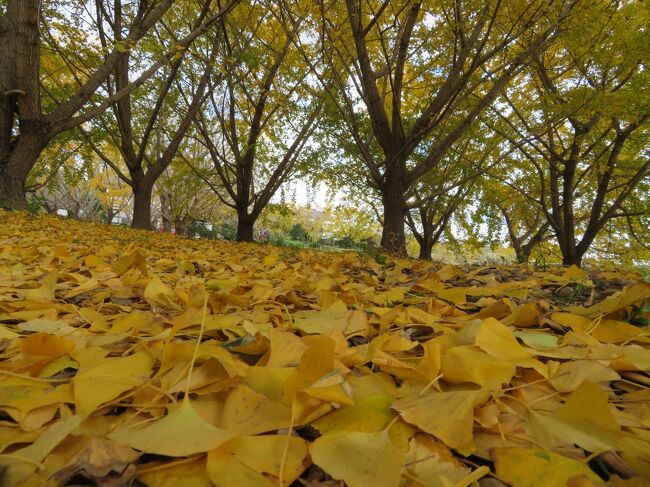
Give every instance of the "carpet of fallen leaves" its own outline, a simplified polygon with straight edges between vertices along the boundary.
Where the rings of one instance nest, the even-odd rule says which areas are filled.
[[[61,219],[0,212],[0,484],[6,486],[100,485],[195,486],[253,486],[448,487],[645,485],[650,474],[650,336],[648,328],[650,285],[637,274],[559,269],[537,272],[521,267],[454,267],[404,259],[390,259],[382,265],[367,255],[294,250],[270,246],[190,239]]]

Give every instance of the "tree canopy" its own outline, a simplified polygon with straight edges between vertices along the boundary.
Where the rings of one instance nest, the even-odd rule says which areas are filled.
[[[415,241],[420,258],[429,258],[436,243],[512,247],[519,262],[526,262],[541,244],[554,251],[564,264],[581,264],[585,256],[633,255],[642,260],[647,250],[650,172],[650,86],[647,3],[615,0],[489,1],[360,0],[305,2],[282,0],[56,0],[2,0],[0,13],[0,207],[19,210],[38,205],[48,211],[65,210],[78,217],[129,220],[133,227],[184,231],[198,223],[215,226],[230,220],[237,239],[250,241],[265,233],[269,213],[282,209],[291,184],[324,185],[337,196],[330,206],[348,205],[374,217],[381,229],[380,248],[402,254]]]

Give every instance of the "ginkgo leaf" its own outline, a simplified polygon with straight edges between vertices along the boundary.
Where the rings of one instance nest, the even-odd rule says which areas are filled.
[[[243,436],[234,438],[215,450],[210,451],[208,455],[206,472],[215,485],[252,486],[273,486],[278,485],[281,474],[283,485],[289,485],[303,472],[307,465],[308,450],[306,441],[295,436],[277,435],[267,435],[263,436]]]
[[[411,475],[427,486],[436,486],[457,485],[470,474],[470,469],[457,460],[447,446],[428,435],[418,433],[413,436],[409,443],[409,449],[406,461],[406,468]]]
[[[535,487],[568,485],[570,479],[583,476],[596,482],[600,478],[588,467],[586,463],[573,460],[546,450],[527,448],[494,448],[491,453],[498,477],[517,487]]]
[[[379,396],[371,396],[360,399],[358,399],[354,405],[344,406],[332,412],[312,424],[322,433],[332,431],[344,431],[377,432],[385,429],[396,414],[390,410],[390,406],[395,399],[389,395],[381,395]]]
[[[406,452],[393,444],[387,431],[383,430],[378,432],[370,433],[350,431],[333,431],[326,433],[314,441],[309,448],[310,453],[314,462],[334,478],[342,480],[350,487],[365,487],[370,485],[380,487],[398,487],[402,472]]]
[[[298,365],[303,354],[308,347],[301,338],[291,333],[274,328],[269,332],[270,350],[270,356],[265,366],[276,368],[281,367],[294,366]]]
[[[509,383],[516,371],[516,366],[512,361],[490,355],[474,346],[457,346],[446,351],[442,356],[442,362],[441,371],[446,381],[457,383],[470,382],[490,388],[498,388],[502,384]]]
[[[39,332],[28,336],[21,341],[21,350],[24,354],[52,358],[56,358],[69,353],[76,347],[73,341],[51,334]]]
[[[226,431],[212,425],[201,418],[192,407],[190,400],[186,397],[177,409],[144,427],[134,427],[118,429],[109,435],[110,439],[118,443],[126,445],[142,452],[176,457],[187,456],[212,450],[234,437],[236,433]]]
[[[183,309],[178,298],[174,292],[156,276],[151,278],[144,291],[144,298],[150,305],[167,310],[180,312]]]
[[[158,465],[149,469],[144,469],[138,472],[137,479],[149,487],[176,487],[181,485],[185,485],[195,487],[214,487],[206,472],[206,458],[204,457],[189,462],[183,458],[178,462],[174,462],[162,465]]]
[[[339,370],[335,370],[313,382],[311,385],[302,391],[311,396],[331,403],[352,405],[354,402],[350,395],[350,388],[343,375]]]
[[[55,297],[55,291],[58,278],[58,271],[50,272],[46,277],[44,277],[39,288],[28,290],[24,299],[36,301],[54,301]]]
[[[335,347],[335,343],[331,338],[323,336],[310,337],[309,348],[303,353],[301,362],[288,379],[284,387],[283,403],[289,404],[297,392],[308,387],[322,377],[331,372],[334,368],[333,356]]]
[[[576,444],[592,452],[597,452],[615,449],[617,444],[620,440],[619,432],[620,428],[607,403],[607,394],[603,389],[592,383],[584,382],[573,392],[555,415],[546,416],[531,411],[525,428],[546,445],[552,447]]]
[[[143,274],[147,273],[146,257],[144,252],[140,249],[134,249],[134,250],[122,256],[113,263],[112,270],[119,276],[123,274],[130,269],[135,267],[140,270]]]
[[[62,371],[66,369],[78,369],[78,363],[70,358],[69,356],[65,355],[58,358],[52,362],[43,367],[39,372],[39,377],[43,378],[47,378],[57,374]]]
[[[516,360],[517,359],[529,357],[530,355],[517,341],[511,331],[504,324],[493,318],[485,318],[478,328],[476,334],[475,344],[489,354],[500,358]]]
[[[607,382],[619,379],[620,375],[610,368],[598,362],[591,360],[577,360],[563,363],[562,363],[553,374],[549,381],[559,392],[569,392],[576,389],[585,382]]]
[[[288,427],[291,422],[291,409],[281,403],[272,401],[262,394],[256,392],[247,386],[239,385],[232,390],[226,399],[222,412],[220,426],[226,430],[245,435],[252,435]]]
[[[431,392],[416,396],[409,396],[396,400],[392,407],[399,412],[400,416],[406,421],[417,426],[424,431],[440,439],[451,448],[456,448],[466,446],[472,442],[473,420],[473,409],[480,393],[476,391],[451,391],[447,392]]]
[[[63,294],[63,299],[69,299],[75,297],[93,290],[99,287],[99,281],[93,278],[89,278],[81,284],[73,289]]]
[[[73,379],[76,406],[79,412],[86,413],[91,412],[102,404],[116,398],[122,393],[135,387],[150,375],[153,364],[153,358],[145,352],[140,352],[133,355],[121,358],[111,358],[105,359],[95,366],[85,370],[81,370]]]
[[[32,444],[24,448],[13,451],[10,455],[4,456],[2,464],[4,468],[0,473],[3,486],[12,487],[19,483],[37,469],[39,465],[53,449],[71,433],[74,429],[78,427],[82,420],[82,416],[78,415],[74,415],[66,419],[61,420],[52,425]]]

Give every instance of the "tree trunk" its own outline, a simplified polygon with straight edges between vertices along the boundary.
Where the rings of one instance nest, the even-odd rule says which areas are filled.
[[[27,205],[25,190],[26,181],[29,173],[50,138],[50,126],[44,121],[41,110],[39,82],[40,62],[40,34],[39,30],[40,0],[13,0],[8,2],[6,13],[0,20],[0,43],[2,43],[0,69],[0,206],[10,209],[25,209]]]
[[[383,215],[383,225],[381,242],[380,247],[389,252],[406,255],[404,223],[405,207],[404,195],[400,181],[387,178],[386,183],[382,191]]]
[[[164,192],[161,192],[159,197],[160,201],[161,211],[162,227],[164,233],[171,233],[172,227],[172,222],[171,217],[172,213],[171,202],[171,196]]]
[[[419,252],[418,259],[423,260],[431,260],[431,255],[433,244],[433,242],[430,236],[426,234],[426,229],[424,232],[424,238],[419,242]]]
[[[529,248],[525,246],[514,249],[516,250],[516,257],[517,263],[522,264],[527,264],[530,258],[533,248],[531,247]]]
[[[563,248],[563,258],[562,263],[564,266],[568,266],[575,265],[581,268],[581,263],[583,255],[578,253],[574,247],[565,251]]]
[[[25,188],[28,175],[49,140],[49,126],[45,123],[38,120],[20,120],[21,134],[15,142],[5,160],[0,160],[0,207],[8,209],[19,209],[23,210],[27,208],[27,202]]]
[[[23,210],[27,209],[27,201],[24,188],[25,184],[23,179],[19,177],[15,177],[7,173],[7,169],[4,165],[0,165],[0,208],[16,210]]]
[[[145,183],[141,182],[133,185],[134,200],[133,217],[131,226],[135,228],[151,230],[151,209],[152,187]]]
[[[236,240],[240,242],[253,242],[254,240],[253,235],[254,219],[244,211],[245,215],[238,211],[238,216],[237,229]]]
[[[174,225],[175,231],[177,235],[185,235],[187,234],[187,230],[189,219],[187,216],[183,216],[185,217],[180,217],[175,220]]]
[[[171,233],[172,229],[172,225],[171,220],[167,217],[165,213],[163,211],[162,216],[162,222],[163,232],[166,233]]]

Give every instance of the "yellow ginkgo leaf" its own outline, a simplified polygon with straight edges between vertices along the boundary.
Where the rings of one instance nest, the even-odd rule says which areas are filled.
[[[69,299],[80,295],[81,294],[86,293],[95,289],[99,287],[99,283],[95,278],[91,278],[86,280],[80,285],[65,293],[62,297],[65,299]]]
[[[20,348],[23,353],[28,355],[52,358],[58,358],[71,352],[76,347],[73,341],[51,334],[39,332],[28,336],[20,341]]]
[[[345,406],[335,410],[313,423],[313,426],[317,428],[322,434],[331,431],[344,431],[377,432],[385,429],[396,414],[389,407],[395,399],[389,395],[380,395],[365,397],[357,400],[355,405]]]
[[[304,388],[304,392],[315,398],[332,403],[352,405],[354,402],[350,395],[350,388],[341,372],[336,369],[322,377],[313,383],[308,388]]]
[[[153,363],[152,357],[147,352],[141,352],[122,358],[105,358],[92,368],[84,369],[73,378],[75,399],[78,412],[89,413],[105,402],[111,401],[123,393],[137,386],[150,376]]]
[[[304,338],[309,347],[304,353],[301,361],[287,380],[284,387],[284,392],[282,402],[289,405],[297,392],[308,387],[322,377],[331,372],[334,368],[334,356],[335,342],[331,338],[324,336],[313,336]]]
[[[300,337],[288,332],[274,328],[270,330],[268,337],[270,342],[270,355],[266,367],[285,367],[298,365],[303,354],[308,347]]]
[[[473,421],[473,407],[479,397],[480,391],[451,391],[449,392],[432,392],[416,396],[409,396],[396,400],[392,407],[399,412],[401,417],[407,422],[417,426],[424,431],[438,438],[451,448],[457,448],[469,445],[472,441]]]
[[[244,385],[238,385],[229,394],[225,402],[221,418],[220,426],[226,430],[246,435],[252,435],[289,427],[291,420],[291,413],[290,408],[281,403],[272,401],[265,396]]]
[[[495,464],[497,476],[514,486],[521,487],[551,487],[568,485],[568,481],[573,478],[582,476],[595,481],[600,478],[590,469],[586,463],[567,458],[546,450],[530,448],[519,448],[510,447],[506,448],[494,448],[490,453]]]
[[[580,282],[586,281],[588,278],[588,274],[585,270],[581,269],[575,265],[571,265],[563,274],[560,279],[566,282],[571,282],[575,281]]]
[[[138,472],[137,479],[142,482],[148,487],[177,487],[183,485],[194,487],[213,487],[212,483],[208,477],[206,471],[206,458],[203,457],[189,462],[185,459],[162,466],[157,465],[153,468],[145,468]]]
[[[32,472],[36,471],[39,465],[54,448],[70,434],[73,430],[79,426],[83,418],[79,415],[75,415],[66,419],[59,421],[52,425],[30,445],[3,456],[2,463],[4,468],[0,473],[0,479],[4,487],[13,487],[29,476]]]
[[[512,332],[509,328],[499,321],[493,318],[485,318],[478,328],[476,333],[475,344],[480,348],[489,354],[500,358],[517,360],[516,359],[529,357],[530,355],[517,341]]]
[[[147,285],[144,290],[144,298],[150,305],[169,311],[175,311],[179,312],[183,310],[179,299],[173,291],[156,276],[153,276]]]
[[[216,449],[208,453],[206,472],[215,485],[224,485],[236,487],[263,486],[276,486],[280,484],[279,479],[282,474],[282,485],[289,485],[304,471],[308,464],[307,442],[299,437],[282,435],[265,435],[263,436],[243,436],[234,438]]]
[[[454,485],[469,475],[470,470],[455,458],[447,446],[426,434],[418,433],[410,441],[408,454],[406,459],[407,471],[425,485],[430,486],[437,486]]]
[[[42,279],[41,286],[35,289],[31,289],[26,292],[25,297],[26,300],[41,301],[54,301],[55,297],[55,290],[58,277],[58,271],[53,271]]]
[[[58,358],[44,367],[40,370],[38,376],[42,378],[47,378],[52,376],[66,369],[78,369],[78,363],[70,358],[69,356],[65,355]]]
[[[559,392],[570,392],[576,389],[582,384],[587,381],[595,383],[602,382],[607,382],[619,379],[619,374],[610,368],[598,362],[591,360],[576,360],[567,362],[561,364],[553,374],[549,381]]]
[[[516,366],[512,361],[490,355],[474,346],[459,346],[448,349],[442,356],[441,371],[446,382],[456,383],[471,382],[489,388],[496,388],[509,383],[516,371]]]
[[[309,450],[314,462],[335,479],[343,480],[350,487],[398,487],[403,469],[406,451],[395,446],[391,440],[388,431],[383,430],[373,433],[346,431],[335,431],[329,432],[318,438],[312,443]]]
[[[143,452],[176,457],[187,456],[208,451],[218,447],[235,436],[236,434],[216,427],[202,419],[194,409],[187,395],[179,407],[167,415],[143,427],[135,427],[118,429],[108,436],[112,440]]]
[[[140,249],[134,249],[134,250],[122,256],[113,263],[112,270],[119,276],[123,274],[134,267],[140,270],[143,274],[147,273],[146,257],[144,251]]]

